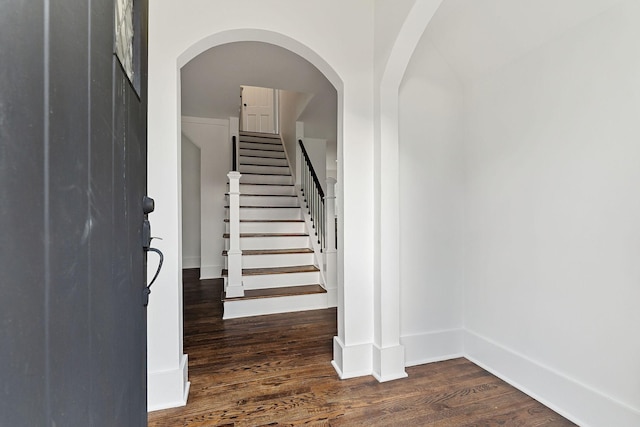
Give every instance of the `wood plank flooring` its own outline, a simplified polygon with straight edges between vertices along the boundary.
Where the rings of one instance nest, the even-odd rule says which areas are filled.
[[[186,407],[153,412],[149,414],[149,426],[209,426],[413,426],[574,426],[569,421],[465,359],[459,359],[407,368],[409,378],[380,384],[372,376],[340,381],[330,363],[332,356],[332,338],[336,333],[336,310],[332,309],[221,321],[222,307],[220,300],[223,285],[220,280],[199,281],[197,270],[186,270],[184,285],[184,350],[189,356],[190,396]]]

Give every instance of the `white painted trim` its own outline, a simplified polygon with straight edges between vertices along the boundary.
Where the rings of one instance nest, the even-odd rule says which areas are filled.
[[[401,336],[400,341],[405,348],[405,362],[406,366],[413,366],[457,358],[464,356],[463,349],[464,329],[452,329],[450,330],[435,331]]]
[[[327,294],[315,294],[272,298],[229,301],[224,303],[224,307],[223,320],[229,319],[254,316],[282,313],[324,309],[328,308],[327,303]]]
[[[334,336],[334,358],[331,363],[341,379],[347,379],[370,375],[372,374],[372,344],[368,343],[346,346],[338,336]]]
[[[208,266],[200,266],[200,280],[211,279],[217,279],[222,278],[222,269],[224,269],[224,265],[212,265]]]
[[[201,259],[198,255],[193,257],[183,257],[182,262],[182,268],[185,269],[200,268],[201,263]]]
[[[640,410],[617,400],[550,367],[544,365],[472,331],[466,330],[464,338],[465,354],[469,360],[500,378],[570,420],[583,427],[596,426],[640,426]]]
[[[183,354],[180,361],[179,368],[172,370],[156,372],[149,372],[147,380],[147,406],[148,412],[177,407],[186,406],[190,388],[190,383],[188,380],[188,356]]]
[[[384,382],[404,378],[408,376],[404,369],[405,367],[405,350],[403,345],[398,345],[390,347],[381,348],[374,344],[372,348],[373,366],[373,370],[372,375],[380,382]]]

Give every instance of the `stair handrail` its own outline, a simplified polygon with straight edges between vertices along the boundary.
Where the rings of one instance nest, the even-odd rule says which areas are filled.
[[[238,172],[238,159],[237,148],[236,135],[232,135],[232,171]]]
[[[303,143],[302,139],[298,139],[304,161],[304,167],[302,171],[301,188],[307,207],[320,247],[321,252],[324,250],[326,241],[325,230],[325,212],[324,203],[325,195],[317,175],[313,167],[312,163]]]

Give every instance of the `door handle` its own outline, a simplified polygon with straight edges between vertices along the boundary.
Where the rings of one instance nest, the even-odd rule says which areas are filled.
[[[146,307],[149,301],[149,296],[151,292],[151,287],[157,278],[161,270],[164,259],[164,255],[159,249],[151,247],[151,240],[155,237],[151,237],[151,228],[150,223],[147,217],[148,214],[153,212],[155,208],[155,203],[153,199],[147,196],[144,196],[142,204],[143,213],[145,217],[143,221],[142,236],[142,246],[145,253],[153,252],[159,255],[159,261],[157,269],[149,284],[145,285],[143,292],[143,305]]]

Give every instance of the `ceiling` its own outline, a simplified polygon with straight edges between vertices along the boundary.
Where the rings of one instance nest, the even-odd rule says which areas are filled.
[[[298,119],[305,122],[305,136],[335,141],[337,129],[337,93],[335,89],[322,73],[305,59],[285,49],[271,44],[259,42],[236,42],[215,47],[204,52],[182,67],[181,79],[182,115],[189,116],[226,119],[239,116],[240,100],[240,86],[245,85],[280,89],[313,95]]]

